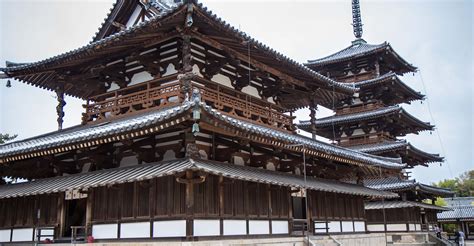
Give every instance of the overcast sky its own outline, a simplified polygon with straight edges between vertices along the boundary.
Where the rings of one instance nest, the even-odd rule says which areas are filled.
[[[406,137],[412,144],[424,150],[445,155],[448,161],[441,166],[436,164],[429,168],[421,167],[413,169],[412,177],[427,183],[457,176],[466,170],[474,168],[473,139],[473,103],[473,16],[474,9],[472,1],[449,0],[441,1],[367,1],[361,0],[361,8],[364,32],[363,37],[368,43],[390,42],[393,48],[408,61],[418,67],[420,72],[403,76],[403,80],[415,89],[428,95],[428,99],[421,103],[416,101],[411,105],[403,105],[409,112],[423,120],[433,122],[428,109],[429,104],[438,132],[428,132]],[[224,20],[285,55],[300,62],[325,56],[348,46],[353,39],[351,23],[351,1],[224,1],[202,1],[203,3]],[[0,0],[0,62],[3,67],[5,61],[25,62],[41,60],[83,46],[89,42],[109,11],[113,1],[98,0],[94,1]],[[57,103],[53,93],[12,80],[12,88],[5,88],[6,80],[1,80],[0,85],[0,133],[17,133],[21,139],[52,131],[57,128],[55,107]],[[79,124],[82,111],[81,101],[67,96],[65,127]],[[309,112],[303,110],[297,114],[299,120],[308,119]],[[436,134],[439,133],[444,145],[444,154]],[[327,111],[321,110],[320,116],[328,115]],[[422,84],[423,79],[426,91]]]

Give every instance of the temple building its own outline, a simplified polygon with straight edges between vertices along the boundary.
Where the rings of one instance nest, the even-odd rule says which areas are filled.
[[[354,40],[349,47],[325,57],[308,61],[306,66],[323,75],[352,87],[358,90],[352,98],[348,97],[338,101],[334,101],[330,108],[336,113],[332,116],[302,121],[298,124],[298,128],[319,136],[332,140],[333,144],[362,152],[384,157],[399,158],[410,168],[420,165],[425,166],[435,162],[442,162],[443,158],[436,154],[428,153],[415,147],[407,141],[399,138],[411,134],[434,130],[434,126],[415,117],[407,112],[400,104],[424,99],[424,95],[414,90],[404,83],[401,76],[407,73],[415,73],[417,69],[405,60],[386,42],[379,44],[369,44],[362,37],[362,25],[359,1],[353,0],[352,5]],[[443,197],[454,195],[450,191],[418,183],[413,180],[409,180],[400,172],[394,175],[385,175],[380,173],[372,177],[365,176],[363,180],[348,180],[352,183],[362,183],[368,187],[381,190],[397,192],[400,196],[396,199],[385,201],[370,202],[366,204],[367,226],[367,231],[407,231],[428,230],[430,226],[437,223],[436,214],[447,209],[438,206],[421,203],[423,199],[428,198],[434,200],[439,196]]]
[[[334,68],[324,75],[292,60],[229,25],[196,1],[118,0],[90,43],[77,49],[40,61],[29,63],[8,63],[1,71],[0,77],[12,79],[57,93],[58,130],[0,146],[0,176],[23,182],[4,182],[0,186],[0,244],[50,240],[57,242],[88,239],[97,241],[186,240],[288,236],[301,234],[366,233],[368,220],[364,200],[396,199],[399,195],[393,192],[368,188],[361,183],[351,184],[340,180],[362,180],[366,177],[397,175],[405,166],[406,156],[380,156],[319,141],[298,135],[292,114],[297,109],[310,107],[313,120],[316,106],[331,107],[332,102],[350,102],[361,89],[350,84]],[[82,124],[63,129],[65,94],[85,100]],[[393,52],[371,53],[370,59],[380,57],[378,72],[414,70]],[[390,136],[407,132],[384,127],[371,135]],[[399,121],[418,129],[430,128],[408,116]],[[366,108],[376,103],[367,101],[354,108]],[[401,97],[407,92],[406,87],[400,86]],[[364,70],[364,74],[372,74],[372,70]],[[365,46],[365,41],[358,39],[359,44]],[[350,134],[344,136],[349,142]]]

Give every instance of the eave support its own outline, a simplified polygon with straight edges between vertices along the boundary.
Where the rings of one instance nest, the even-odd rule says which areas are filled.
[[[64,111],[64,107],[66,104],[65,100],[64,99],[64,91],[62,87],[58,87],[56,90],[56,92],[58,104],[56,108],[57,116],[58,116],[57,120],[58,126],[58,130],[62,130],[63,126],[63,119],[65,115]]]

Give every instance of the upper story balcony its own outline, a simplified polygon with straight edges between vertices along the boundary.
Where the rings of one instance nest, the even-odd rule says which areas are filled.
[[[82,120],[84,124],[104,122],[116,118],[121,117],[165,107],[173,106],[181,103],[185,100],[183,90],[183,84],[179,80],[177,74],[151,80],[135,85],[91,97],[87,101],[83,106],[85,109]],[[191,87],[200,89],[202,101],[223,113],[244,120],[276,129],[287,131],[293,131],[293,117],[286,114],[283,108],[275,104],[236,90],[201,77],[195,76],[191,82]]]

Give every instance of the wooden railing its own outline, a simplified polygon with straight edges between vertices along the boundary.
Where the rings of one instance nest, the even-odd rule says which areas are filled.
[[[101,121],[122,115],[133,113],[139,111],[144,111],[152,108],[170,106],[180,103],[180,83],[175,76],[155,80],[118,90],[103,94],[90,98],[84,106],[86,111],[83,115],[83,123],[94,121]]]
[[[174,75],[146,82],[125,88],[91,97],[83,107],[87,110],[83,115],[83,124],[90,122],[98,122],[121,116],[153,109],[176,105],[183,102],[182,85],[179,81],[176,75]],[[250,95],[237,91],[233,89],[199,77],[192,79],[192,87],[200,90],[202,100],[214,108],[225,114],[258,124],[281,130],[293,131],[293,117],[284,114],[284,109],[279,106]]]
[[[343,138],[342,137],[340,143],[339,141],[339,145],[344,147],[357,145],[372,144],[379,143],[388,140],[394,140],[394,138],[382,133],[371,133],[369,134],[363,135],[349,138],[347,137]]]
[[[202,98],[207,104],[225,114],[248,121],[254,122],[261,125],[282,130],[291,131],[293,130],[293,117],[286,115],[281,107],[252,96],[212,82],[210,84],[208,80],[204,87],[204,80],[193,82],[193,87],[197,88],[200,90]]]
[[[351,114],[356,113],[369,111],[381,108],[385,107],[384,106],[381,102],[377,102],[375,103],[370,103],[354,106],[350,107],[346,107],[336,110],[336,114],[338,115]]]

